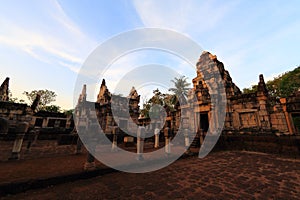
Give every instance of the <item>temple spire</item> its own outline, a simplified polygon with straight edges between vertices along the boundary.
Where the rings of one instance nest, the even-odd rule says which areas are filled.
[[[7,77],[1,85],[0,88],[0,101],[8,101],[9,99],[9,78]]]

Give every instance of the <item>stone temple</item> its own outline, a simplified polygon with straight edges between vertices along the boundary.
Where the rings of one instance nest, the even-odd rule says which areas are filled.
[[[209,79],[214,79],[214,76],[209,76],[215,72],[206,71],[207,75],[201,73],[202,66],[210,66],[211,69],[215,69],[220,74],[225,89],[227,102],[226,107],[226,117],[222,134],[241,134],[245,133],[250,134],[277,133],[292,134],[297,132],[297,128],[295,124],[293,124],[293,116],[297,115],[299,98],[294,97],[278,99],[270,98],[264,80],[263,75],[259,75],[258,89],[257,92],[249,94],[243,94],[237,86],[233,83],[229,73],[224,67],[223,63],[217,60],[217,57],[207,52],[203,52],[197,64],[197,76],[193,80],[193,86],[192,93],[194,93],[197,99],[189,104],[195,117],[195,123],[200,123],[198,127],[206,132],[209,126],[209,122],[211,118],[211,113],[212,107],[208,84],[205,82],[214,82]],[[294,105],[293,109],[286,109],[290,107],[290,105]],[[204,81],[204,76],[208,77],[208,80]]]
[[[237,86],[233,82],[228,71],[224,67],[223,63],[218,60],[216,56],[208,52],[204,51],[201,55],[197,63],[197,75],[192,81],[194,87],[190,90],[188,99],[181,104],[176,106],[176,111],[167,111],[165,127],[168,126],[176,135],[181,123],[198,134],[206,134],[209,128],[214,125],[210,123],[218,119],[212,119],[214,110],[211,95],[220,95],[218,91],[213,93],[209,90],[218,84],[222,84],[224,94],[220,98],[226,98],[226,102],[224,111],[226,111],[224,126],[222,130],[222,135],[238,135],[242,134],[253,135],[273,135],[289,135],[298,134],[298,124],[293,120],[299,116],[300,112],[300,93],[287,98],[276,99],[269,97],[268,92],[263,75],[259,75],[258,86],[257,92],[248,94],[243,94]],[[140,98],[136,90],[133,87],[128,97],[114,97],[119,107],[117,113],[112,113],[111,106],[110,107],[113,95],[109,92],[104,79],[97,97],[96,108],[98,120],[105,133],[112,133],[114,128],[121,126],[123,130],[131,126],[133,122],[140,125],[149,123],[149,119],[139,116],[140,111],[138,106]],[[86,91],[85,86],[79,99],[76,111],[78,117],[83,108],[82,105],[91,104],[91,108],[96,103],[86,101]],[[154,130],[155,126],[150,126],[150,132]],[[80,116],[79,121],[87,118]],[[127,121],[129,114],[132,120]],[[214,75],[219,73],[219,77]]]
[[[115,140],[116,136],[119,142],[133,142],[137,139],[128,135],[137,135],[137,126],[149,125],[146,130],[147,134],[153,135],[156,128],[161,129],[160,142],[164,141],[164,136],[166,128],[174,135],[183,134],[182,129],[187,130],[191,133],[196,133],[196,143],[191,144],[197,146],[201,145],[201,139],[208,134],[213,134],[215,130],[222,133],[221,137],[230,138],[237,137],[240,141],[248,137],[248,144],[253,144],[254,136],[259,136],[254,140],[260,140],[264,138],[261,149],[266,150],[265,142],[272,143],[271,152],[284,151],[277,146],[288,145],[285,152],[289,153],[293,151],[299,153],[298,143],[300,131],[300,91],[286,98],[275,99],[269,96],[263,75],[259,75],[257,92],[244,95],[233,81],[229,73],[215,55],[204,51],[196,64],[196,76],[192,81],[193,87],[190,91],[187,99],[175,105],[174,110],[166,109],[165,121],[143,117],[139,106],[140,96],[134,87],[128,92],[128,96],[113,95],[107,87],[105,80],[103,80],[98,93],[96,103],[86,100],[86,87],[84,85],[74,112],[75,120],[72,115],[68,115],[61,113],[52,113],[35,110],[40,97],[38,95],[30,107],[26,104],[14,103],[9,101],[9,77],[0,86],[0,143],[9,144],[5,141],[14,141],[11,158],[19,159],[23,143],[23,139],[28,141],[27,149],[30,150],[31,144],[41,139],[46,140],[57,140],[57,145],[80,143],[77,133],[79,129],[86,130],[86,127],[100,124],[102,130],[111,140]],[[224,102],[221,110],[216,110],[219,101]],[[245,149],[246,142],[240,142],[241,149]],[[224,122],[217,119],[222,113],[224,117]],[[226,146],[233,147],[232,143]]]

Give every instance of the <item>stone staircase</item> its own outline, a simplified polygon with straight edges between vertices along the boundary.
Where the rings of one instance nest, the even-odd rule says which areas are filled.
[[[200,147],[200,140],[198,132],[195,136],[195,137],[190,146],[192,148],[196,148]]]

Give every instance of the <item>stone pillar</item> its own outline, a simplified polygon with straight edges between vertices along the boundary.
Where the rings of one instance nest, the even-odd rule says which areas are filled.
[[[11,157],[8,159],[13,160],[18,160],[20,158],[20,154],[23,142],[24,137],[26,132],[28,131],[29,125],[27,122],[23,122],[19,123],[17,128],[16,129],[16,136],[13,147]]]
[[[171,137],[170,130],[167,126],[164,130],[165,142],[165,151],[166,155],[169,155],[171,152],[170,135]]]
[[[154,133],[155,137],[155,141],[154,148],[158,148],[159,146],[159,139],[160,129],[156,128],[155,127]]]
[[[48,120],[48,118],[44,118],[43,121],[42,126],[43,128],[47,127],[48,123],[49,118]]]
[[[118,149],[117,144],[117,130],[118,132],[117,127],[113,127],[112,132],[113,136],[112,149],[111,149],[113,152],[117,151],[117,147]]]
[[[99,134],[98,129],[99,125],[97,123],[93,123],[89,122],[89,125],[86,134],[88,134],[88,147],[87,145],[88,152],[87,159],[84,165],[84,170],[87,171],[91,171],[96,169],[95,157],[93,156],[95,153],[96,152],[97,140],[95,137],[95,135]]]
[[[204,133],[203,129],[200,129],[199,132],[200,145],[200,149],[202,145],[204,140],[203,136],[204,138]]]
[[[294,133],[291,123],[291,118],[289,117],[289,113],[287,111],[286,102],[286,98],[281,98],[280,101],[281,105],[282,103],[283,110],[287,124],[288,128],[290,134],[293,134]]]
[[[185,147],[186,149],[185,154],[189,154],[188,155],[191,153],[190,148],[191,143],[190,145],[189,133],[189,129],[185,128],[184,131],[184,139]]]
[[[84,165],[84,170],[87,171],[91,171],[95,169],[96,168],[95,159],[93,155],[89,152],[88,151],[87,159]]]
[[[137,131],[137,160],[143,160],[143,151],[144,145],[145,131],[145,127],[141,126],[140,125]]]
[[[40,128],[34,128],[34,136],[33,141],[31,146],[35,145],[37,143],[38,137],[40,133]]]
[[[83,144],[80,137],[78,133],[79,132],[82,134],[86,132],[86,126],[80,125],[82,126],[78,126],[77,136],[78,135],[76,146],[75,153],[76,154],[81,154],[82,152],[82,148]]]
[[[36,136],[38,136],[38,131],[37,129],[33,129],[29,131],[28,137],[28,141],[26,151],[26,153],[29,153],[31,151],[31,147],[34,143],[37,138]]]
[[[271,130],[270,116],[268,112],[267,105],[268,95],[268,91],[266,85],[264,81],[263,74],[259,75],[259,80],[257,92],[257,100],[259,103],[259,112],[258,110],[259,120],[260,126],[262,130]]]
[[[83,145],[81,140],[79,136],[80,135],[78,135],[76,147],[75,154],[81,154],[82,152],[82,147]]]
[[[189,130],[188,129],[184,129],[184,133],[185,143],[185,147],[189,147],[190,146],[189,135]]]

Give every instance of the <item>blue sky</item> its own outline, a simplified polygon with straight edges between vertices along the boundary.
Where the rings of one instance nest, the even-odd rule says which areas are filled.
[[[225,64],[225,68],[229,71],[234,81],[240,88],[249,87],[257,82],[259,73],[263,73],[267,80],[300,65],[299,47],[300,41],[300,17],[299,13],[300,1],[255,0],[251,1],[197,1],[180,0],[174,1],[169,0],[161,1],[157,0],[115,1],[96,1],[46,0],[42,1],[36,0],[26,1],[16,0],[6,1],[2,0],[0,10],[0,80],[3,81],[7,77],[11,77],[10,86],[13,96],[25,99],[22,92],[37,89],[49,89],[57,92],[57,99],[54,103],[66,109],[73,107],[73,93],[78,71],[89,54],[100,44],[113,36],[123,32],[138,28],[148,27],[167,28],[184,34],[200,44],[203,49],[217,55],[219,60]],[[146,51],[144,53],[129,55],[115,63],[115,67],[106,77],[109,88],[114,88],[120,75],[124,73],[124,66],[145,65],[152,63],[158,63],[171,66],[176,70],[187,74],[189,81],[196,76],[194,71],[185,71],[184,64],[180,60],[161,53]]]

